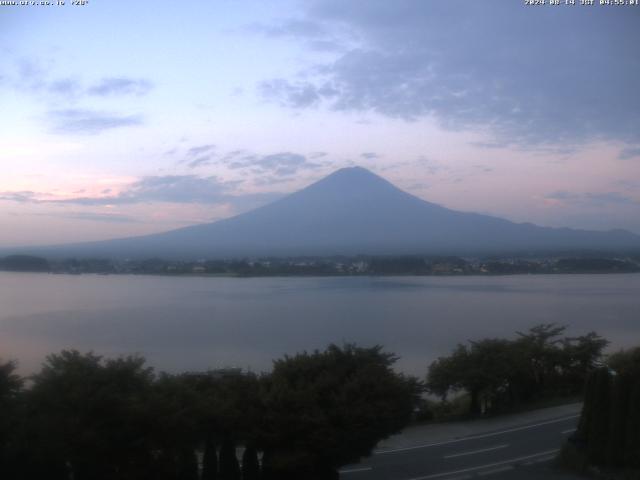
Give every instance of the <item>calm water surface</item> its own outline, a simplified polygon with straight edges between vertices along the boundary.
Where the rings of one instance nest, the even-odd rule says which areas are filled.
[[[323,348],[330,342],[355,342],[364,346],[380,344],[401,356],[397,369],[423,376],[430,360],[447,353],[459,342],[491,336],[507,336],[541,322],[556,322],[567,325],[569,334],[579,334],[594,330],[608,338],[615,348],[640,344],[640,274],[477,277],[235,278],[223,278],[22,274],[0,272],[0,357],[17,359],[23,372],[35,370],[46,355],[67,347],[109,355],[137,353],[145,355],[153,366],[168,371],[238,366],[258,371],[269,370],[272,359],[306,349]]]

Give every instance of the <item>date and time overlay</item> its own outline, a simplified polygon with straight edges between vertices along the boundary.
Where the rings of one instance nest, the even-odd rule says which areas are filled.
[[[640,0],[521,0],[524,6],[583,6],[587,7],[604,6],[640,6]],[[77,6],[89,6],[90,0],[0,0],[0,7],[54,7]],[[93,2],[98,0],[91,0]]]

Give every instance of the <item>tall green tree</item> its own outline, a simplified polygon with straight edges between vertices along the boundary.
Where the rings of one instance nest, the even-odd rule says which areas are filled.
[[[410,420],[422,387],[417,380],[395,373],[391,368],[396,359],[394,355],[383,351],[381,347],[363,348],[348,344],[341,347],[332,344],[324,352],[303,353],[275,361],[272,374],[263,380],[263,395],[267,417],[260,443],[265,452],[263,463],[267,476],[277,474],[277,478],[304,478],[310,480],[336,478],[337,468],[369,454],[378,441],[403,428]]]
[[[148,428],[147,403],[153,378],[152,370],[145,366],[144,358],[132,357],[103,361],[99,356],[71,351],[65,351],[48,357],[40,372],[33,376],[33,384],[27,399],[34,440],[33,458],[44,456],[63,462],[76,480],[96,480],[111,478],[144,478],[149,467]]]
[[[566,326],[559,326],[553,323],[535,325],[526,332],[517,332],[519,338],[516,342],[517,348],[527,360],[527,367],[525,379],[526,383],[522,385],[523,391],[528,398],[533,397],[551,389],[558,384],[559,369],[562,365],[565,358],[560,347],[563,339],[559,337],[566,331]]]
[[[470,342],[469,346],[459,344],[449,357],[441,357],[430,365],[427,377],[427,387],[431,392],[444,398],[450,392],[466,391],[469,395],[469,413],[474,415],[503,404],[514,402],[516,397],[518,368],[523,362],[512,342],[502,339],[486,339],[476,342]]]
[[[566,328],[553,324],[536,325],[525,333],[519,332],[516,340],[500,339],[485,339],[477,341],[470,341],[468,345],[459,344],[449,356],[439,358],[430,364],[427,376],[427,386],[430,392],[445,399],[449,393],[464,392],[469,395],[469,413],[473,415],[516,405],[539,397],[575,394],[581,391],[588,373],[596,367],[608,342],[593,332],[583,336],[572,338],[560,338]]]

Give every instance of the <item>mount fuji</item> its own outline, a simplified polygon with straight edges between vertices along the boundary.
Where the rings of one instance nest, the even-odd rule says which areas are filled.
[[[272,203],[234,217],[206,224],[201,224],[162,233],[136,237],[35,249],[49,255],[97,256],[127,258],[153,257],[184,258],[223,258],[243,256],[279,256],[376,254],[383,255],[412,254],[466,254],[557,251],[562,250],[616,250],[640,248],[640,237],[625,230],[595,231],[542,227],[527,223],[517,223],[486,215],[456,211],[428,202],[399,189],[386,180],[361,167],[340,169],[311,185]]]

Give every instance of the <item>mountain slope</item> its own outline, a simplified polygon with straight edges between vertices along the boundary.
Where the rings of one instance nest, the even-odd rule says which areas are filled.
[[[607,249],[640,248],[640,237],[622,230],[603,232],[539,227],[531,224],[518,224],[490,216],[455,211],[424,201],[397,188],[387,181],[363,168],[355,167],[339,170],[317,182],[276,202],[238,216],[212,223],[193,226],[164,233],[124,239],[65,246],[56,253],[129,257],[152,256],[175,257],[215,257],[271,255],[395,254],[410,253],[455,254],[565,249]]]

